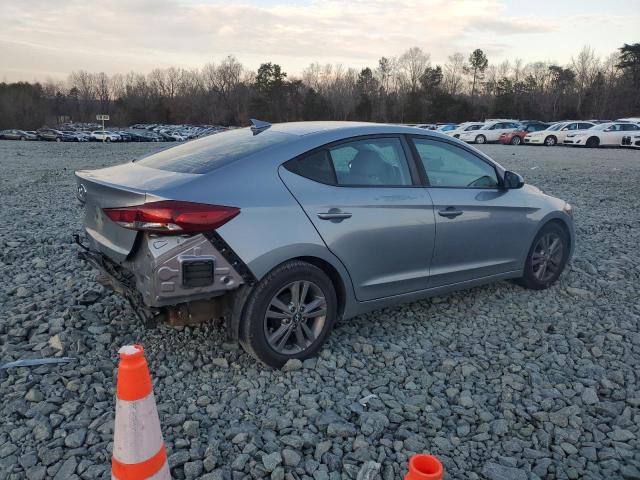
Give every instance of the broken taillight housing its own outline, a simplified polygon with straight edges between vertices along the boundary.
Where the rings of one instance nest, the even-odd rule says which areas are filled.
[[[192,233],[209,231],[217,229],[239,214],[241,209],[234,207],[168,200],[147,203],[141,205],[103,209],[104,213],[113,221],[125,228],[140,231],[145,231],[163,234],[180,233]]]

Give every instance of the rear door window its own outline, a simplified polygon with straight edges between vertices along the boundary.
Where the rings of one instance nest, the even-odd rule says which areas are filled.
[[[408,164],[401,142],[399,138],[371,138],[340,144],[328,149],[338,184],[346,186],[408,186],[413,185]]]

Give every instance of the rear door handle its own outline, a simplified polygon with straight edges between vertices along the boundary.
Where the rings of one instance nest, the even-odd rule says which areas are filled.
[[[322,220],[342,220],[346,219],[351,218],[352,214],[347,212],[343,212],[329,211],[331,212],[319,213],[317,214],[318,218]]]
[[[452,219],[457,217],[463,214],[463,212],[459,210],[456,210],[455,207],[449,207],[444,210],[438,210],[438,213],[440,216]]]

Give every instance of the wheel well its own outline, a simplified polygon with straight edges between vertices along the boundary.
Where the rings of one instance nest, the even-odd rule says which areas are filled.
[[[572,240],[570,230],[565,222],[560,219],[556,218],[554,218],[545,223],[545,224],[542,228],[547,225],[551,224],[555,224],[561,227],[567,236],[570,244]]]
[[[338,318],[341,318],[345,308],[346,298],[346,289],[343,280],[338,272],[329,262],[317,257],[306,257],[299,257],[291,260],[300,260],[311,264],[321,269],[330,279],[334,287],[338,301]]]

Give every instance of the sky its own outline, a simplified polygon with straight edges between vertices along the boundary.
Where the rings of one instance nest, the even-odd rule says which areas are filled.
[[[592,47],[598,55],[607,56],[625,43],[640,43],[640,0],[544,0],[526,1],[504,0],[226,0],[102,0],[91,2],[84,0],[0,0],[0,81],[65,79],[71,71],[80,69],[110,74],[134,71],[146,73],[153,69],[166,67],[199,68],[210,62],[218,63],[228,55],[234,55],[248,68],[254,70],[263,62],[278,62],[289,75],[299,75],[311,62],[338,63],[354,68],[374,67],[381,56],[397,56],[415,45],[430,53],[433,63],[442,63],[455,51],[467,56],[474,48],[481,48],[493,64],[504,60],[547,61],[565,64],[585,45]]]

